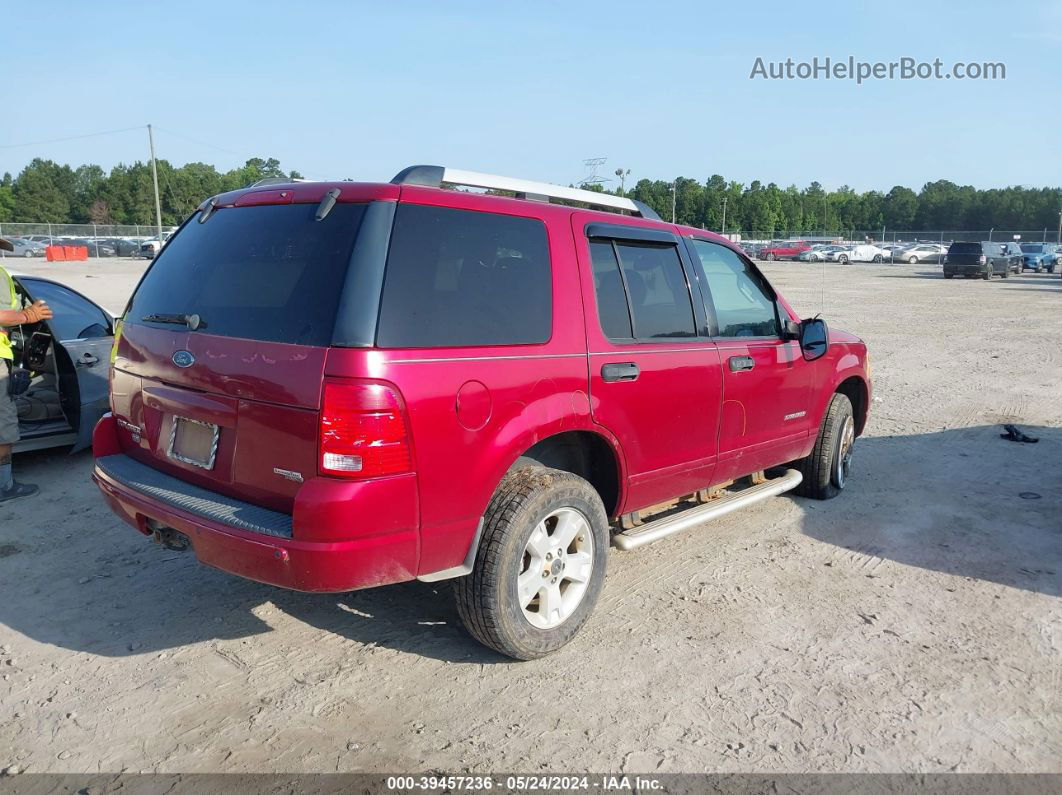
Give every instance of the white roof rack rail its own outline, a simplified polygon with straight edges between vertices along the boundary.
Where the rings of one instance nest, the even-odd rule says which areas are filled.
[[[391,180],[391,184],[401,184],[440,187],[443,183],[448,184],[514,192],[518,198],[546,201],[552,198],[584,203],[596,207],[602,207],[626,211],[632,215],[660,221],[658,214],[642,202],[610,194],[520,179],[431,165],[416,165],[402,170]]]

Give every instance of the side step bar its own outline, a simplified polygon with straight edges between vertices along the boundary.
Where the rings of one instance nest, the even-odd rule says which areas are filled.
[[[794,469],[788,469],[784,475],[750,487],[729,496],[720,497],[710,502],[617,534],[612,539],[613,545],[622,550],[632,550],[743,508],[770,497],[795,489],[803,480],[801,473]]]

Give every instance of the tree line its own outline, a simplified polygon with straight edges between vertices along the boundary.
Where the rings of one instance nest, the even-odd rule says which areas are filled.
[[[810,233],[819,230],[902,231],[1057,230],[1062,209],[1062,189],[1015,186],[982,190],[942,180],[925,183],[918,192],[900,185],[889,190],[857,192],[846,185],[829,192],[817,181],[803,188],[754,181],[744,184],[715,174],[705,181],[682,177],[673,181],[641,179],[631,190],[609,190],[644,202],[669,221],[673,210],[678,223],[725,232],[756,231],[770,235]],[[6,172],[0,182],[0,221],[152,225],[156,219],[150,164],[141,162],[113,167],[108,174],[99,165],[70,166],[36,158],[15,177]],[[300,177],[297,171],[284,171],[276,158],[251,158],[243,166],[223,173],[207,163],[195,162],[176,167],[164,159],[157,162],[163,223],[170,226],[181,222],[204,198],[269,177]],[[594,190],[606,190],[600,185],[583,185]]]

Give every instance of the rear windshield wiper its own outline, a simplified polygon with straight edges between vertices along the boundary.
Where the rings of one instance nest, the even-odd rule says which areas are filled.
[[[194,331],[206,325],[201,319],[198,314],[172,314],[154,313],[146,315],[142,319],[143,322],[150,322],[166,324],[183,325]]]

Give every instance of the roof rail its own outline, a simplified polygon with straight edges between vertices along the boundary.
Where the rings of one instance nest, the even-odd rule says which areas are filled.
[[[589,205],[627,211],[632,215],[654,220],[661,220],[655,211],[642,202],[610,194],[520,179],[431,165],[416,165],[402,170],[391,180],[391,184],[436,187],[447,184],[515,192],[518,198],[542,201],[547,201],[552,198],[585,203]]]
[[[302,178],[274,177],[259,179],[247,187],[256,187],[272,185],[290,184],[297,183],[308,182],[312,181]]]

